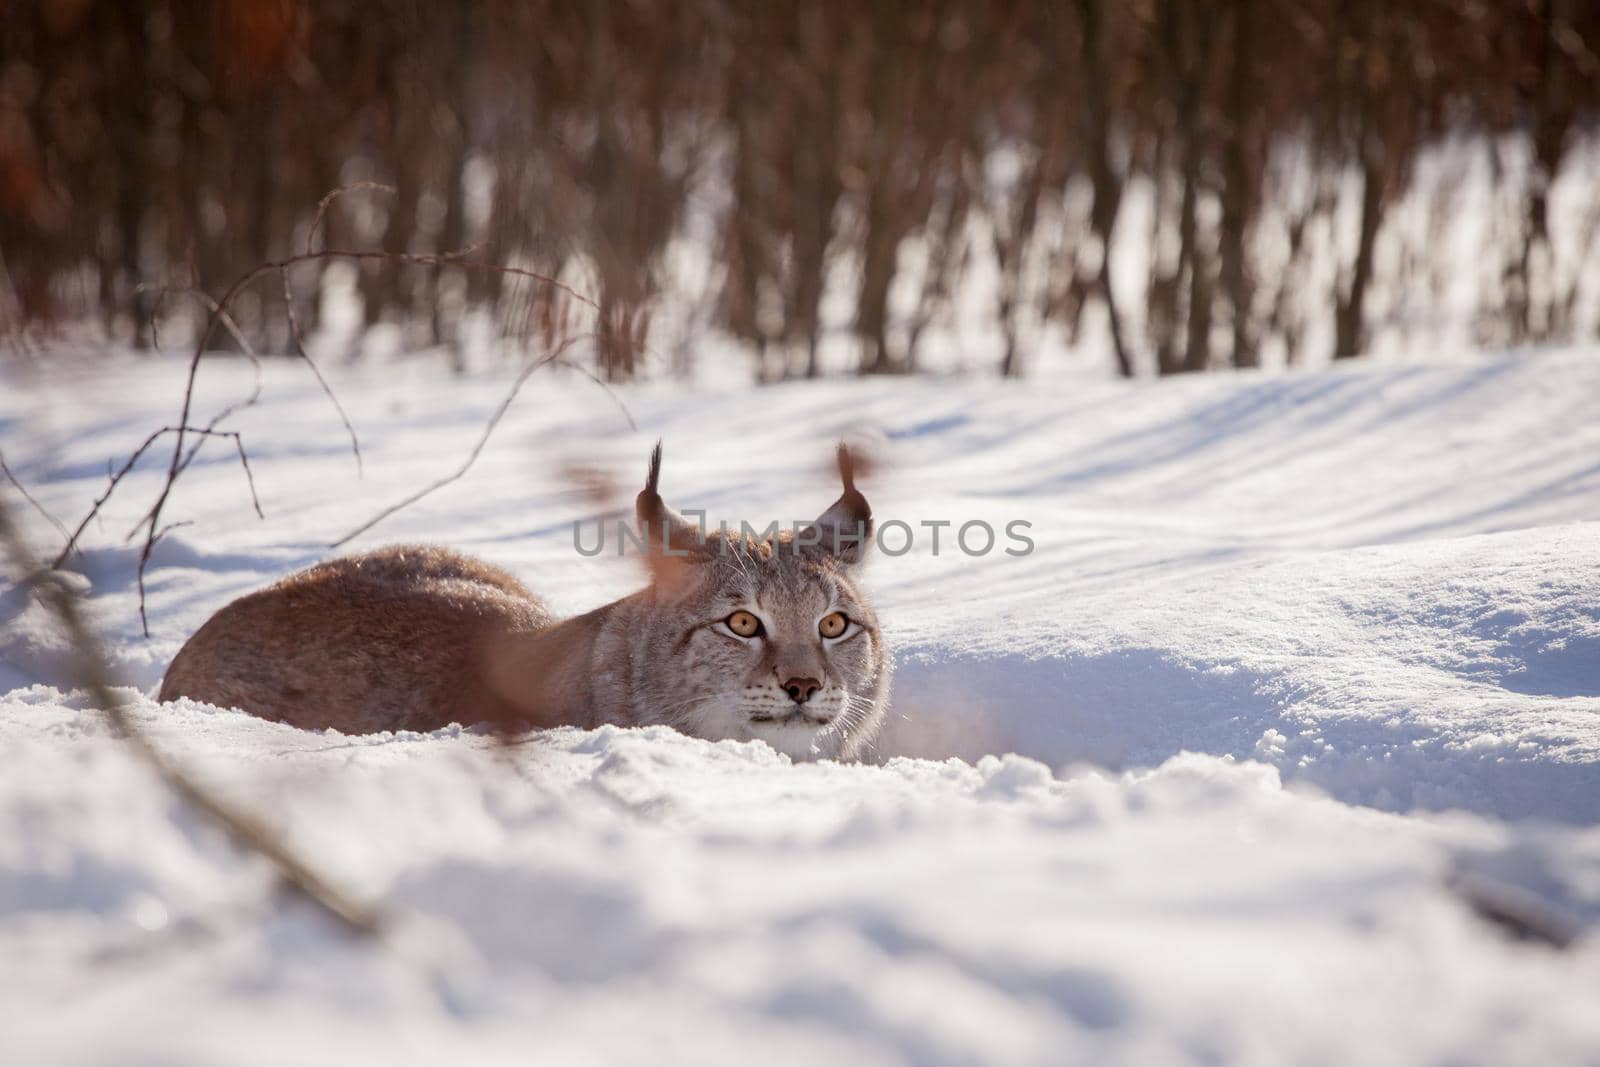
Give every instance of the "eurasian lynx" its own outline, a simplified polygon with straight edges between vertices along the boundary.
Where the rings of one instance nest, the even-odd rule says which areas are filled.
[[[644,590],[575,618],[559,622],[519,581],[503,571],[440,547],[395,547],[323,563],[227,605],[191,637],[172,662],[160,691],[163,702],[185,697],[309,728],[334,728],[346,733],[433,729],[452,723],[498,722],[580,726],[665,724],[706,739],[760,739],[794,758],[854,758],[868,747],[881,725],[889,692],[890,664],[872,607],[855,582],[854,571],[872,540],[871,508],[855,487],[851,454],[838,449],[844,494],[809,527],[763,536],[719,531],[703,537],[657,495],[661,455],[658,444],[636,508],[652,579]]]

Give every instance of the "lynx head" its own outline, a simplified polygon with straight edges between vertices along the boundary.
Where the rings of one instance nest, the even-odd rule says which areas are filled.
[[[842,443],[837,458],[845,489],[837,501],[809,525],[785,530],[777,522],[756,533],[745,523],[738,532],[723,528],[707,536],[664,503],[657,491],[662,456],[659,444],[653,453],[646,487],[637,497],[636,514],[647,543],[652,582],[640,602],[648,617],[634,643],[639,715],[645,721],[665,722],[701,738],[761,739],[792,758],[854,758],[869,748],[881,724],[888,697],[890,666],[875,614],[854,573],[872,540],[871,507],[854,485],[855,460]]]

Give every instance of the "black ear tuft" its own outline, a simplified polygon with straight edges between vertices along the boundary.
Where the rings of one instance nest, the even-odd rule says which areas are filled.
[[[635,513],[647,560],[657,580],[681,574],[681,564],[702,545],[700,531],[664,502],[658,491],[662,458],[662,445],[659,440],[652,451],[645,488],[636,496]]]
[[[662,458],[662,442],[659,438],[652,451],[644,492],[650,494],[658,494],[658,487]]]
[[[658,490],[662,460],[662,442],[658,439],[651,454],[645,487],[636,497],[635,514],[641,524],[655,524],[658,530],[667,510]]]

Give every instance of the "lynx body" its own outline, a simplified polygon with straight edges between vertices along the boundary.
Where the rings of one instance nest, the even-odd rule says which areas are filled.
[[[443,548],[404,545],[322,563],[227,605],[191,637],[168,668],[160,699],[189,698],[304,727],[358,733],[476,723],[595,726],[664,724],[709,739],[761,739],[794,758],[857,758],[870,748],[888,701],[890,664],[871,605],[853,578],[870,538],[871,510],[854,486],[851,456],[839,450],[845,494],[809,528],[765,538],[717,533],[703,539],[658,496],[659,445],[635,510],[647,540],[651,582],[637,593],[572,619],[559,621],[526,587],[503,571]]]

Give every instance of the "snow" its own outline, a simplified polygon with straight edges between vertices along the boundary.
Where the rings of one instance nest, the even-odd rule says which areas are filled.
[[[636,564],[574,551],[572,523],[595,512],[571,470],[598,467],[631,494],[651,442],[664,438],[666,500],[736,522],[808,519],[830,501],[829,445],[847,431],[876,442],[882,462],[865,487],[878,515],[913,527],[913,549],[873,561],[867,579],[897,658],[893,716],[871,764],[794,764],[760,744],[706,743],[659,730],[554,731],[504,750],[474,729],[365,737],[306,733],[220,709],[148,700],[180,642],[227,600],[328,554],[329,543],[465,457],[510,380],[508,371],[451,380],[420,359],[333,374],[363,442],[360,478],[341,425],[302,366],[269,363],[261,403],[238,414],[266,517],[256,520],[236,456],[221,442],[204,450],[178,489],[147,580],[151,638],[138,629],[135,546],[121,540],[160,487],[159,450],[118,489],[76,563],[140,723],[188,769],[268,818],[350,890],[385,902],[393,932],[376,944],[343,937],[162,789],[69,683],[59,637],[7,571],[0,610],[0,1061],[26,1063],[530,1062],[1193,1063],[1594,1063],[1600,1053],[1600,543],[1600,354],[1592,349],[1161,382],[921,380],[799,383],[757,390],[637,386],[609,395],[577,376],[536,375],[470,474],[355,542],[446,541],[510,568],[563,611],[586,610],[637,585]],[[74,521],[105,485],[106,465],[175,417],[182,366],[127,359],[82,376],[9,377],[0,404],[6,460],[49,510]],[[250,391],[250,369],[221,359],[202,371],[202,416]],[[1507,903],[1571,944],[1519,940],[1481,914],[1483,901]],[[995,551],[977,558],[951,548],[956,529],[977,518],[1001,532]],[[1007,556],[1006,524],[1021,520],[1035,550]],[[950,521],[935,555],[926,521]],[[30,514],[38,545],[60,537]]]

